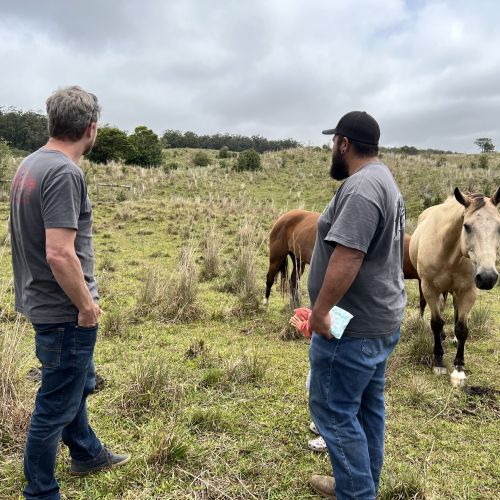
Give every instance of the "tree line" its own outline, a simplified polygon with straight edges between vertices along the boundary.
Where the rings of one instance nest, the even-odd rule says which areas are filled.
[[[223,134],[219,133],[211,135],[198,135],[194,132],[188,131],[184,133],[178,130],[166,130],[161,138],[164,148],[185,148],[208,149],[219,150],[225,146],[231,151],[240,152],[246,150],[253,149],[259,153],[300,147],[301,143],[290,138],[281,140],[269,140],[259,135],[254,135],[250,137],[234,134]]]

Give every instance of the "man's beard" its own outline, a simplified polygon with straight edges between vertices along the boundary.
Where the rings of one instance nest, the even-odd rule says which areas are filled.
[[[330,169],[330,176],[335,180],[342,180],[346,179],[349,175],[348,171],[348,167],[345,160],[343,156],[338,149],[332,156],[332,161]]]

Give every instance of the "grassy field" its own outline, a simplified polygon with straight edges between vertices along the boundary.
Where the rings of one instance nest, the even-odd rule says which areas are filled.
[[[119,165],[99,166],[83,162],[94,207],[96,270],[104,309],[95,356],[98,371],[105,379],[104,389],[89,398],[91,423],[102,440],[114,450],[132,452],[132,461],[121,469],[80,479],[70,476],[68,450],[61,449],[57,473],[64,498],[79,499],[190,499],[299,499],[316,498],[307,485],[311,473],[329,473],[329,459],[307,449],[309,419],[304,384],[308,368],[308,345],[288,329],[289,303],[273,288],[269,310],[261,306],[267,268],[267,236],[273,221],[283,211],[298,207],[321,211],[339,185],[328,178],[330,153],[315,147],[264,154],[262,172],[232,172],[232,159],[220,161],[212,151],[209,167],[192,167],[193,150],[169,150],[167,163],[177,162],[177,170],[143,169]],[[418,290],[415,282],[407,282],[409,300],[400,343],[390,361],[388,370],[386,455],[380,495],[384,499],[499,499],[500,445],[500,406],[495,391],[500,390],[498,365],[500,353],[499,288],[480,294],[470,322],[471,332],[465,352],[469,386],[488,388],[475,396],[451,387],[447,378],[434,378],[429,365],[432,351],[430,328],[418,318]],[[25,376],[38,362],[34,356],[33,331],[14,311],[10,251],[5,227],[8,215],[8,199],[0,191],[0,333],[0,499],[17,498],[23,487],[22,446],[37,384]],[[490,194],[500,183],[500,155],[490,155],[488,168],[477,168],[478,155],[402,156],[385,153],[382,157],[394,173],[407,202],[409,232],[423,208],[444,200],[456,186]],[[445,361],[450,368],[456,349],[447,335]],[[448,309],[446,331],[451,333],[451,313]],[[129,187],[96,186],[100,183],[114,183]],[[306,303],[305,285],[301,293]]]

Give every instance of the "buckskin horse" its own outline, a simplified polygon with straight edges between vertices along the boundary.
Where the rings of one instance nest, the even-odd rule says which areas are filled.
[[[289,282],[291,295],[294,305],[300,305],[298,289],[298,284],[306,265],[310,263],[315,242],[319,213],[299,209],[295,209],[285,213],[275,222],[270,233],[269,248],[269,258],[270,262],[266,280],[265,300],[268,305],[271,288],[279,271],[281,275],[281,289],[283,293],[288,283],[288,256],[292,258],[293,267]],[[404,255],[403,270],[405,279],[419,279],[417,272],[409,258],[409,248],[410,236],[405,234],[404,243]],[[419,281],[420,303],[420,312],[422,316],[426,303],[420,287],[420,279]]]
[[[426,209],[420,216],[410,243],[410,258],[421,280],[423,293],[431,311],[431,327],[434,337],[434,351],[433,370],[437,375],[446,374],[446,368],[443,362],[444,351],[442,345],[444,321],[442,317],[443,302],[440,295],[445,292],[450,292],[453,298],[455,317],[454,331],[457,342],[457,348],[453,371],[450,377],[452,385],[464,385],[466,377],[464,371],[464,348],[468,333],[467,320],[476,298],[477,289],[490,290],[497,281],[496,259],[500,241],[500,215],[496,207],[500,201],[500,187],[491,198],[480,194],[463,193],[455,187],[454,197],[450,197],[443,203]]]

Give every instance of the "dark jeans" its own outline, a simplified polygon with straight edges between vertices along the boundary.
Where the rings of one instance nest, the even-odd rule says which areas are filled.
[[[60,323],[56,324],[34,324],[36,345],[36,355],[42,365],[42,381],[35,400],[35,407],[30,423],[24,457],[24,472],[28,482],[24,491],[25,497],[29,499],[60,499],[59,486],[55,478],[55,469],[56,455],[61,438],[68,447],[72,458],[82,461],[91,460],[100,453],[102,446],[89,425],[87,417],[86,399],[95,387],[95,370],[93,360],[93,353],[96,340],[98,327],[82,328],[73,323]]]
[[[309,399],[312,418],[320,434],[326,442],[333,467],[336,484],[336,495],[338,500],[375,500],[383,462],[384,446],[385,413],[384,398],[385,373],[387,360],[399,339],[400,333],[399,329],[392,335],[381,338],[361,338],[345,337],[328,340],[317,334],[313,334],[310,349],[311,377]]]

